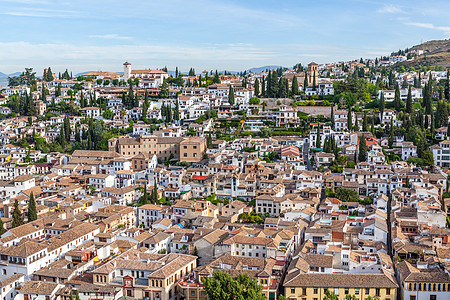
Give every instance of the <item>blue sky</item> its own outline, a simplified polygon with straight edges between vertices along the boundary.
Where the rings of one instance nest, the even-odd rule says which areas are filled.
[[[53,71],[61,71],[68,68],[75,73],[86,71],[121,71],[123,61],[130,61],[134,68],[159,68],[166,66],[173,71],[177,65],[183,72],[194,66],[197,71],[204,69],[238,70],[267,65],[278,65],[291,66],[299,62],[306,64],[312,60],[320,63],[367,57],[376,57],[429,40],[450,38],[450,1],[409,1],[319,0],[269,0],[224,1],[202,0],[193,1],[185,0],[126,0],[55,1],[47,0],[0,0],[0,71],[6,73],[21,71],[24,67],[31,66],[41,75],[43,67],[51,66]]]

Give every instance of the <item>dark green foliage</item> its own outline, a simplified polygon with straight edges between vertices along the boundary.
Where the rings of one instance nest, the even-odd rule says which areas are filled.
[[[31,192],[30,195],[28,206],[28,210],[27,214],[28,218],[28,222],[32,222],[31,221],[37,220],[37,215],[36,204],[33,192]]]
[[[241,274],[234,278],[227,274],[219,271],[215,271],[212,277],[203,277],[203,284],[204,288],[209,300],[236,300],[240,299],[253,300],[263,300],[267,298],[262,293],[262,288],[255,279],[251,279],[248,274]]]
[[[12,228],[14,228],[23,225],[24,221],[23,219],[22,212],[19,207],[19,205],[17,199],[16,199],[14,203],[14,208],[12,216]]]
[[[6,230],[4,226],[3,220],[0,218],[0,236],[3,235],[4,232],[5,234]]]
[[[351,131],[353,127],[352,120],[352,114],[351,109],[349,106],[347,117],[347,127],[349,131]]]
[[[408,92],[406,106],[406,111],[407,113],[411,113],[412,112],[412,108],[413,104],[412,103],[411,86],[408,87]]]
[[[254,94],[257,98],[259,96],[260,92],[260,83],[258,79],[258,77],[255,81],[254,86]]]
[[[397,111],[400,111],[401,107],[401,101],[399,88],[398,84],[395,84],[395,90],[394,103],[393,101],[394,105],[394,106]]]
[[[318,122],[317,128],[316,143],[315,142],[316,148],[320,148],[321,146],[321,142],[320,129],[320,125]]]
[[[229,90],[228,97],[228,101],[232,107],[233,105],[234,107],[235,101],[234,90],[232,86],[230,85]]]
[[[161,89],[159,95],[160,98],[168,98],[169,96],[169,90],[168,83],[165,81],[164,81],[161,87]]]
[[[299,93],[299,89],[298,80],[296,76],[293,77],[292,86],[292,94],[294,95],[298,95]]]
[[[360,136],[362,137],[359,139],[358,159],[361,163],[362,162],[366,161],[368,148],[367,149],[366,141],[364,136]]]

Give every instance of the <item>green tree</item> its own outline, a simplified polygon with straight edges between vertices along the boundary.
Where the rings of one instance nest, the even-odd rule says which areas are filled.
[[[4,226],[3,220],[0,218],[0,236],[4,234],[6,231],[5,227]]]
[[[398,84],[395,84],[395,90],[394,103],[393,101],[394,106],[397,111],[400,111],[401,107],[401,101],[399,88]]]
[[[315,92],[316,88],[316,74],[314,70],[313,77],[313,89]]]
[[[368,148],[367,147],[365,137],[362,135],[359,140],[358,158],[359,161],[362,162],[366,161]]]
[[[296,76],[294,75],[292,83],[292,95],[294,95],[294,96],[299,94],[299,89],[298,80]]]
[[[37,213],[36,204],[33,192],[31,192],[30,195],[28,206],[28,210],[27,214],[28,218],[28,222],[30,222],[36,220],[37,220]]]
[[[339,297],[332,292],[329,291],[331,290],[326,290],[325,294],[323,298],[323,300],[339,300]]]
[[[408,92],[406,106],[406,111],[407,113],[411,113],[412,111],[413,104],[412,103],[411,86],[408,87]]]
[[[352,116],[351,107],[349,107],[347,117],[347,127],[350,132],[353,126],[352,120]]]
[[[317,126],[316,141],[316,148],[321,148],[321,141],[320,130],[320,126],[319,122]]]
[[[164,79],[163,85],[162,83],[161,89],[159,95],[160,98],[168,98],[169,96],[169,88],[167,83]]]
[[[19,207],[18,200],[16,199],[14,203],[14,208],[12,216],[13,218],[12,223],[12,227],[14,228],[23,225],[24,221],[23,218],[22,213]]]
[[[233,88],[230,84],[228,96],[228,101],[232,107],[233,105],[234,107],[235,101],[235,97]]]
[[[368,131],[368,124],[367,117],[367,113],[368,112],[364,111],[363,119],[363,123],[362,127],[363,126],[362,130],[365,132]]]
[[[114,112],[109,109],[105,111],[104,111],[102,115],[103,118],[107,119],[112,120],[114,116]]]
[[[214,84],[218,84],[222,82],[221,81],[219,77],[219,76],[217,69],[213,78],[213,82]]]
[[[385,106],[385,102],[384,93],[382,90],[381,93],[379,104],[379,108],[381,119],[382,121],[384,112]]]
[[[254,83],[254,93],[256,97],[258,97],[260,93],[260,83],[258,79],[259,78],[257,78]]]
[[[204,288],[209,300],[235,300],[239,299],[254,300],[262,300],[267,298],[262,293],[262,288],[255,279],[250,278],[248,274],[241,274],[233,279],[229,274],[219,271],[215,271],[212,277],[203,277],[203,284]]]
[[[303,91],[306,91],[306,89],[308,86],[308,77],[307,79],[308,75],[306,71],[305,70],[304,76]]]

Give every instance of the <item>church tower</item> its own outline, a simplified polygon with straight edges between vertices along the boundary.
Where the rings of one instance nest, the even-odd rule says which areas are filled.
[[[122,65],[124,65],[124,80],[127,81],[130,77],[131,79],[131,63],[127,62],[126,62]]]
[[[312,86],[314,83],[318,84],[318,75],[319,73],[318,68],[318,64],[314,63],[316,62],[310,62],[312,63],[308,64],[308,69],[307,73],[308,77],[308,86]],[[314,80],[315,78],[315,82]]]

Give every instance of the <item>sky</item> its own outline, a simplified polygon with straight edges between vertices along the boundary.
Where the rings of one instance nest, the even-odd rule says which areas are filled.
[[[240,71],[253,67],[276,65],[291,67],[297,63],[307,64],[312,61],[323,63],[354,59],[377,57],[430,40],[450,38],[450,0],[418,1],[414,0],[396,1],[332,0],[243,0],[223,1],[205,0],[119,0],[75,0],[0,0],[0,72],[9,73],[21,71],[26,67],[33,67],[38,74],[42,74],[43,68],[50,66],[54,72],[63,71],[67,68],[74,73],[89,71],[123,71],[123,62],[129,61],[134,69],[167,67],[172,71],[178,66],[180,70],[186,72],[193,66],[197,72],[204,70],[225,70]]]

